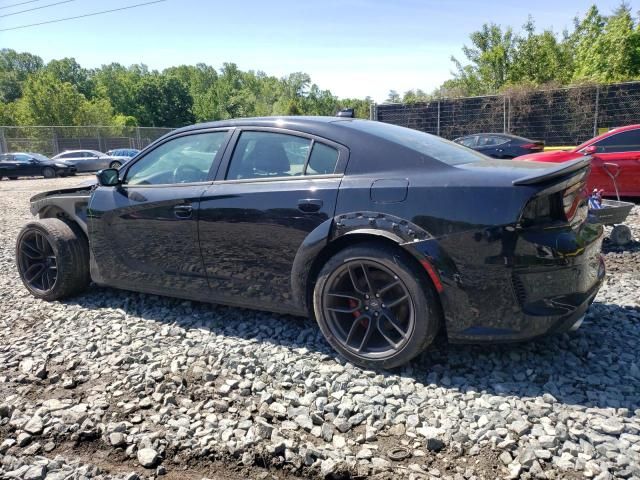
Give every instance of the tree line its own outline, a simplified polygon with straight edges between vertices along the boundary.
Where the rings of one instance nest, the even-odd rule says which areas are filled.
[[[203,63],[173,67],[161,71],[153,70],[142,64],[129,66],[113,63],[94,69],[84,68],[72,58],[55,59],[45,63],[38,55],[3,48],[0,52],[0,125],[100,125],[178,127],[198,122],[250,116],[289,115],[333,115],[342,108],[354,108],[357,117],[368,118],[371,99],[339,99],[328,90],[323,90],[313,83],[308,74],[298,72],[279,78],[257,71],[242,71],[234,63],[225,63],[220,70]]]
[[[470,35],[470,45],[463,46],[464,61],[451,57],[454,66],[453,76],[430,94],[421,90],[409,90],[402,95],[391,89],[387,101],[409,103],[428,101],[434,98],[471,96],[501,93],[513,89],[526,89],[549,88],[588,83],[613,83],[640,79],[640,21],[634,17],[629,6],[623,2],[611,15],[603,15],[594,4],[583,17],[574,19],[572,28],[559,33],[549,29],[538,31],[531,16],[519,32],[515,32],[513,28],[487,23]]]

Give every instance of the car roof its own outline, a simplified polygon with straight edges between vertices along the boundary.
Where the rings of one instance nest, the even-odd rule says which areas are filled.
[[[57,154],[56,156],[63,154],[76,153],[86,152],[90,152],[98,154],[103,155],[103,153],[99,151],[90,149],[78,149],[76,150],[65,150]]]
[[[370,136],[382,141],[383,140],[374,130],[380,127],[380,125],[394,127],[393,125],[375,121],[342,117],[314,116],[274,116],[272,117],[252,117],[224,120],[197,124],[174,130],[158,140],[178,134],[213,128],[254,127],[289,129],[291,130],[318,136],[338,143],[345,144],[356,141],[356,139]],[[357,128],[344,128],[350,125]],[[370,124],[371,132],[367,131]]]
[[[474,136],[488,136],[503,137],[512,139],[517,140],[522,140],[528,142],[533,142],[533,140],[520,136],[508,133],[486,132],[481,132],[479,133],[475,133],[466,135],[458,138],[464,138]]]

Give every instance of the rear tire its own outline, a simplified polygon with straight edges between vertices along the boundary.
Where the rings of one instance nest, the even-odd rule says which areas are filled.
[[[11,180],[16,180],[19,178],[15,176],[11,176],[13,177],[7,177]]]
[[[56,177],[56,173],[54,169],[50,167],[45,167],[42,171],[42,173],[43,177],[49,179],[54,178]]]
[[[333,348],[354,364],[368,368],[393,368],[408,362],[423,351],[435,338],[442,320],[436,291],[420,269],[408,254],[398,248],[373,242],[345,248],[328,260],[320,272],[313,293],[314,312],[322,333]]]
[[[50,218],[31,222],[24,226],[18,237],[16,245],[16,261],[19,273],[24,285],[35,297],[50,301],[78,294],[87,288],[90,282],[89,265],[89,250],[86,238],[77,226],[69,224],[57,218]]]
[[[115,161],[114,161],[110,163],[109,167],[113,169],[117,169],[121,167],[121,162]]]

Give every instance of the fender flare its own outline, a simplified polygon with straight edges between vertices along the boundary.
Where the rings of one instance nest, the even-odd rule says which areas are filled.
[[[301,312],[309,312],[308,286],[309,278],[317,260],[340,239],[348,239],[349,236],[364,235],[371,237],[380,237],[393,242],[417,260],[431,279],[438,293],[442,297],[447,284],[459,278],[455,265],[449,256],[444,253],[433,236],[428,232],[411,222],[393,215],[377,212],[361,211],[351,213],[341,214],[327,220],[313,230],[305,239],[296,254],[292,268],[291,277],[292,294]]]

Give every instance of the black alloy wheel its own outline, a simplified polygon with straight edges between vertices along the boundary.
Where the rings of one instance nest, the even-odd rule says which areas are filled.
[[[379,263],[366,259],[355,259],[345,263],[331,275],[324,293],[324,308],[327,313],[328,324],[333,335],[348,349],[365,358],[384,358],[401,350],[411,336],[415,322],[415,309],[407,288],[398,276]]]
[[[35,230],[31,230],[22,236],[21,242],[18,246],[18,255],[19,269],[24,282],[33,290],[45,293],[51,291],[54,287],[58,278],[58,269],[56,256],[50,243],[47,238],[42,232]]]
[[[314,308],[320,328],[331,345],[351,361],[361,366],[390,368],[404,363],[419,354],[435,337],[440,323],[439,304],[434,289],[430,282],[405,252],[385,245],[365,244],[343,250],[329,260],[320,273],[314,293]]]
[[[42,170],[42,174],[46,179],[54,178],[56,177],[56,173],[54,169],[51,167],[46,167]]]
[[[90,283],[89,265],[89,249],[86,237],[77,225],[69,223],[57,218],[47,218],[27,223],[18,236],[16,247],[16,261],[20,277],[26,287],[35,297],[47,300],[55,300],[79,293],[85,289]]]

